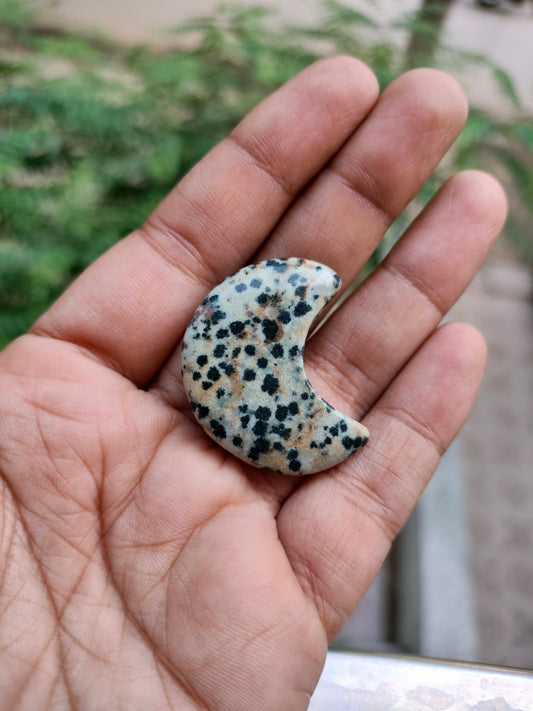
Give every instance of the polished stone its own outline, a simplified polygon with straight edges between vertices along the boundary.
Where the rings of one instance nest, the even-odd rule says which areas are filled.
[[[226,279],[209,294],[195,312],[184,337],[182,353],[182,370],[184,386],[193,412],[206,433],[232,454],[254,466],[292,475],[310,474],[327,469],[343,461],[368,441],[368,432],[364,426],[339,412],[316,393],[306,376],[303,363],[304,345],[308,332],[325,306],[340,288],[340,277],[328,267],[308,260],[291,258],[271,260],[248,266]]]

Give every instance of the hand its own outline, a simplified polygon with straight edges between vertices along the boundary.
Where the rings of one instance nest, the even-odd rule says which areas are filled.
[[[144,225],[93,264],[34,326],[0,355],[0,695],[3,709],[135,709],[304,710],[320,674],[328,645],[369,585],[443,453],[471,410],[484,367],[485,349],[481,336],[468,325],[438,323],[475,274],[503,222],[506,202],[498,185],[483,173],[466,172],[449,180],[383,263],[307,345],[306,369],[315,387],[325,398],[369,427],[371,443],[335,470],[303,480],[262,473],[232,458],[205,436],[190,416],[180,381],[179,341],[196,306],[213,286],[244,264],[270,257],[300,256],[327,263],[349,284],[370,256],[386,228],[421,187],[461,129],[466,116],[465,98],[452,78],[428,69],[402,75],[379,97],[371,71],[352,58],[339,57],[314,64],[261,104],[173,190]]]

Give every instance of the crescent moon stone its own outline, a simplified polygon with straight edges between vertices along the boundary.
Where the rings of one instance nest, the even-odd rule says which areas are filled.
[[[184,386],[194,415],[207,434],[229,452],[251,465],[289,475],[305,475],[325,470],[343,461],[368,441],[368,431],[364,426],[336,410],[315,392],[306,376],[303,363],[304,346],[309,330],[323,309],[340,287],[340,277],[327,266],[309,260],[291,258],[270,260],[245,267],[215,287],[197,309],[185,333],[182,349],[182,372]]]

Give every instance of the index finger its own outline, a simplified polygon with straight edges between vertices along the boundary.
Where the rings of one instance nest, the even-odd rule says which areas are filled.
[[[153,379],[175,346],[195,308],[213,286],[242,265],[259,247],[295,197],[342,145],[370,111],[378,96],[377,82],[369,69],[357,60],[347,57],[337,57],[319,61],[302,72],[254,109],[227,138],[208,154],[177,186],[148,219],[144,226],[116,245],[93,264],[37,322],[32,332],[79,344],[140,386]]]

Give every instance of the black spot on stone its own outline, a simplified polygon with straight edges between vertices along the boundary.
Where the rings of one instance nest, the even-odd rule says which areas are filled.
[[[273,395],[278,389],[279,385],[279,381],[276,377],[271,374],[267,374],[264,379],[261,388],[262,392],[266,392],[270,395]]]
[[[260,288],[262,282],[260,281],[262,280],[254,279],[250,282],[250,286],[255,289]]]
[[[256,299],[257,303],[261,305],[265,305],[269,302],[269,298],[267,294],[263,292],[264,293],[259,294],[257,298]]]
[[[199,419],[202,419],[208,416],[209,412],[209,407],[201,405],[199,405],[197,409],[197,414]]]
[[[225,394],[225,392],[226,392],[224,388],[218,388],[216,394],[217,399],[221,399]]]
[[[266,358],[262,357],[257,360],[257,366],[262,369],[266,368],[268,365],[268,361]]]
[[[213,382],[209,381],[203,381],[202,384],[202,389],[205,391],[209,389],[213,386]]]
[[[286,262],[284,261],[280,261],[272,259],[271,260],[267,260],[266,266],[273,268],[276,272],[281,273],[285,272],[287,270],[288,266]]]
[[[209,319],[211,323],[216,325],[218,323],[225,318],[226,318],[226,314],[222,311],[221,310],[217,310],[211,315],[210,319]]]
[[[278,343],[272,347],[271,352],[274,358],[282,358],[284,353],[284,350],[282,345]]]
[[[230,323],[230,329],[233,335],[237,336],[241,335],[244,329],[245,325],[242,321],[234,321]]]
[[[194,371],[192,375],[192,377],[193,381],[197,381],[200,380],[201,376],[201,373],[198,371]]]
[[[311,306],[306,302],[308,301],[301,301],[294,307],[293,311],[294,315],[298,317],[302,317],[310,311],[311,311]]]
[[[339,425],[341,433],[342,432],[346,432],[348,428],[347,423],[343,420],[342,420]]]
[[[263,437],[267,432],[268,428],[268,423],[261,420],[257,420],[253,428],[253,431],[255,435]]]
[[[229,377],[235,373],[235,369],[231,364],[227,363],[223,363],[219,364],[220,369]]]
[[[270,319],[264,319],[261,326],[265,340],[265,342],[269,342],[275,340],[279,330],[278,324],[274,321]]]
[[[297,296],[301,297],[305,295],[307,287],[301,285],[296,288],[295,291],[296,296]]]
[[[314,441],[311,441],[310,445],[309,445],[311,449],[317,448],[318,445],[317,445],[316,441],[312,440]]]
[[[222,358],[224,355],[226,351],[226,346],[223,344],[218,344],[215,348],[213,352],[215,357],[218,358]]]
[[[241,447],[243,442],[242,438],[238,435],[234,437],[232,441],[234,446]]]
[[[275,442],[273,445],[273,449],[277,451],[283,451],[284,447],[283,446],[280,442]]]
[[[211,420],[209,425],[214,436],[219,439],[223,439],[227,437],[226,431],[223,425],[219,421],[215,420]]]
[[[334,437],[338,436],[339,432],[338,424],[334,426],[330,427],[329,431],[331,435],[336,436]]]
[[[284,310],[280,312],[278,316],[278,320],[283,324],[288,324],[291,320],[291,316],[289,312],[290,311]]]
[[[296,344],[289,349],[289,355],[294,358],[298,356],[300,352],[300,349]]]
[[[241,351],[241,348],[239,347],[235,348],[234,348],[232,352],[232,358],[237,358]]]
[[[296,449],[291,449],[287,454],[287,459],[289,460],[293,460],[298,458],[298,450]]]
[[[270,445],[267,439],[263,437],[257,438],[254,442],[253,446],[261,453],[267,453],[270,449]]]
[[[276,411],[275,416],[278,421],[282,422],[287,418],[288,410],[288,406],[278,405],[276,409]]]
[[[244,416],[240,418],[241,425],[243,429],[247,429],[250,419],[250,416],[248,415],[244,415]]]
[[[202,367],[202,366],[206,365],[208,361],[208,357],[204,355],[201,355],[197,357],[197,364]]]
[[[256,350],[255,346],[251,345],[247,345],[244,349],[246,353],[247,354],[251,356],[255,355],[256,351]]]
[[[340,276],[339,275],[335,273],[333,277],[334,283],[335,288],[338,288],[341,282]]]
[[[298,281],[299,276],[297,273],[293,273],[288,279],[288,283],[292,285],[293,287]]]
[[[242,283],[235,285],[235,291],[239,293],[240,293],[247,289],[247,288],[246,284]]]
[[[207,376],[210,380],[214,381],[217,381],[220,377],[220,371],[214,366],[213,366],[208,370],[207,375]]]
[[[342,443],[345,449],[349,450],[352,449],[357,449],[367,442],[360,437],[352,438],[347,436],[342,439]]]
[[[271,417],[271,412],[270,408],[262,406],[261,406],[256,409],[255,414],[256,418],[260,420],[267,420]]]
[[[301,396],[301,399],[304,400],[304,401],[309,399],[309,397],[308,393],[304,392]]]
[[[254,370],[250,369],[245,369],[243,376],[243,380],[248,381],[252,381],[256,379],[256,374]]]
[[[228,329],[220,329],[216,332],[216,336],[219,340],[220,339],[228,338],[229,334],[229,333]]]
[[[301,470],[301,462],[296,459],[289,462],[289,469],[294,472],[297,472]]]
[[[295,415],[299,413],[299,407],[297,401],[293,401],[289,403],[288,409],[291,415]]]
[[[239,405],[239,411],[243,413],[246,413],[248,410],[248,404],[244,403],[246,404],[243,404]]]
[[[289,438],[292,430],[280,424],[281,425],[275,425],[271,427],[271,432],[278,435],[283,439],[285,440]]]

